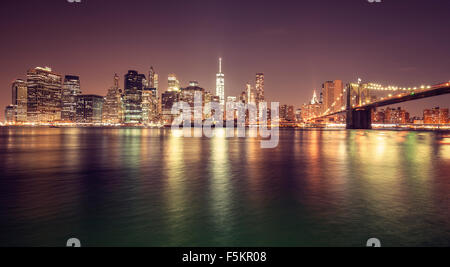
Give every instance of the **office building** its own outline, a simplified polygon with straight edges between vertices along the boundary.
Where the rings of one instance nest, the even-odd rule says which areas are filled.
[[[66,122],[74,122],[76,115],[76,96],[81,95],[80,77],[76,76],[72,76],[68,75],[65,77],[62,89],[62,95],[61,104],[62,108],[61,115],[61,121]]]
[[[27,120],[27,84],[24,80],[18,79],[12,83],[12,105],[15,106],[15,117],[14,121],[21,123],[26,122]]]
[[[339,111],[343,108],[342,107],[346,105],[344,91],[344,85],[343,81],[339,80],[334,80],[336,81],[330,81],[326,82],[322,85],[322,89],[323,105],[324,112],[328,111],[332,113],[333,112]]]
[[[118,124],[123,122],[124,116],[124,112],[122,98],[122,90],[119,85],[119,75],[115,74],[113,82],[113,86],[109,89],[103,105],[102,119],[103,123],[112,124]]]
[[[248,103],[256,104],[256,92],[251,84],[252,83],[247,83],[246,86],[246,95],[247,93],[246,100],[247,102],[245,103],[250,104]]]
[[[168,87],[167,91],[172,92],[178,92],[180,89],[180,83],[176,75],[177,74],[169,74],[168,79]]]
[[[14,124],[16,123],[17,115],[17,106],[13,105],[10,105],[5,108],[5,123],[8,124]]]
[[[143,122],[144,124],[155,123],[158,121],[159,117],[159,101],[156,88],[144,88],[143,92],[142,101],[142,110]]]
[[[146,79],[144,74],[139,74],[137,71],[131,70],[124,76],[124,92],[123,96],[124,114],[124,122],[128,124],[138,124],[143,121],[142,114],[142,98],[144,86],[145,79]]]
[[[172,109],[175,103],[179,102],[180,98],[180,93],[177,91],[166,91],[166,92],[162,94],[161,102],[162,110],[162,121],[164,125],[170,125],[173,121],[173,119],[179,114],[172,114]]]
[[[62,77],[51,70],[53,69],[46,67],[36,67],[36,68],[29,70],[27,74],[27,121],[37,123],[46,123],[58,121],[61,119],[61,107],[62,85]]]
[[[305,104],[303,105],[301,109],[302,109],[302,119],[303,121],[307,121],[313,118],[318,117],[321,113],[322,115],[322,104],[317,96],[317,94],[315,90],[313,96],[313,97],[309,104]]]
[[[102,111],[104,99],[102,96],[94,95],[79,95],[75,97],[76,99],[76,119],[75,119],[77,123],[90,124],[96,124],[102,122]]]
[[[180,97],[181,101],[183,101],[187,103],[193,108],[195,103],[195,94],[197,93],[202,96],[201,97],[202,105],[203,107],[205,103],[205,92],[204,88],[200,87],[198,82],[196,81],[191,81],[188,87],[184,88],[181,89]]]
[[[295,111],[294,106],[284,105],[283,104],[280,108],[280,120],[283,122],[295,122]]]
[[[264,75],[263,73],[259,73],[257,74],[256,75],[256,88],[255,86],[256,92],[256,103],[258,104],[265,101],[264,82]]]

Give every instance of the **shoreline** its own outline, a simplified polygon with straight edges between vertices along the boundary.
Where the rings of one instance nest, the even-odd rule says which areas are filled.
[[[428,132],[450,132],[450,125],[443,125],[439,126],[431,125],[423,125],[415,127],[410,125],[404,125],[393,127],[380,127],[378,126],[371,129],[346,129],[345,127],[329,126],[323,125],[321,126],[302,127],[296,126],[280,126],[279,129],[282,130],[300,130],[304,131],[315,130],[322,130],[329,131],[346,130],[353,131],[351,130],[374,131],[405,131]],[[64,129],[149,129],[153,130],[162,129],[170,129],[172,126],[160,126],[162,127],[154,126],[100,126],[96,125],[76,126],[61,126],[39,125],[0,125],[0,128],[32,129],[35,128]],[[249,130],[250,126],[249,126],[244,127]],[[179,129],[184,129],[181,125]],[[234,127],[235,130],[239,127]],[[431,128],[434,126],[436,128]],[[194,129],[195,127],[191,127]],[[272,127],[268,127],[269,129]]]

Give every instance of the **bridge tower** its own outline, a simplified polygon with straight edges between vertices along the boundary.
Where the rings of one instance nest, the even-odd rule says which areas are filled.
[[[352,91],[356,91],[357,96],[357,101],[361,106],[361,99],[362,101],[361,92],[361,85],[362,84],[358,83],[357,90],[354,90],[354,84],[348,84],[346,92],[347,92],[347,105],[346,128],[349,129],[372,129],[372,109],[368,108],[367,109],[363,108],[354,108],[352,102]]]

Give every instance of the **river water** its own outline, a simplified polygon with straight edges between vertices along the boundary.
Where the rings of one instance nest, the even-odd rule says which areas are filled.
[[[81,240],[83,246],[338,246],[364,246],[369,238],[379,238],[384,246],[450,246],[450,134],[436,132],[317,130],[281,130],[279,146],[274,149],[261,149],[260,140],[252,138],[184,138],[172,133],[170,129],[20,128],[0,128],[0,246],[65,246],[67,239],[75,237]]]

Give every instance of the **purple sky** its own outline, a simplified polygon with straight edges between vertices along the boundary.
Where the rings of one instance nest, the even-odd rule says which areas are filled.
[[[224,72],[226,76],[226,95],[239,95],[248,80],[254,82],[256,72],[264,72],[266,76],[266,93],[268,100],[299,106],[311,98],[313,89],[319,89],[324,81],[338,79],[355,82],[359,76],[367,81],[404,86],[439,83],[450,80],[450,0],[385,0],[378,4],[371,4],[366,0],[279,0],[275,1],[251,0],[85,0],[80,4],[72,4],[64,0],[16,0],[3,2],[0,12],[0,26],[2,37],[0,44],[1,71],[0,76],[0,105],[2,109],[11,102],[10,82],[16,78],[25,78],[27,69],[38,66],[51,66],[56,73],[80,75],[83,92],[105,95],[116,71],[122,78],[128,69],[135,69],[147,75],[150,66],[154,66],[161,78],[161,89],[166,90],[168,72],[176,73],[184,86],[191,80],[198,80],[203,87],[214,92],[218,57],[224,57]],[[407,107],[415,114],[420,114],[422,109],[434,106],[450,107],[450,95],[403,105]]]

